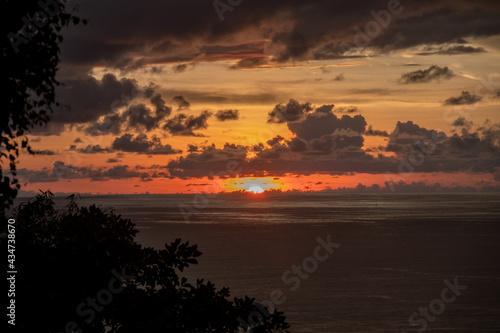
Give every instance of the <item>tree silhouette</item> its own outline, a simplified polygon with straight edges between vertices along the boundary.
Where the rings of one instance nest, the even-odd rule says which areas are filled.
[[[16,331],[29,332],[235,332],[242,331],[239,326],[255,313],[260,315],[253,318],[257,324],[252,332],[283,332],[289,327],[283,315],[275,310],[271,315],[250,297],[230,299],[228,288],[217,289],[212,283],[200,279],[192,284],[181,274],[201,256],[196,246],[178,239],[161,250],[141,246],[133,240],[138,231],[130,220],[123,219],[111,210],[105,210],[95,206],[79,207],[72,196],[65,211],[56,209],[50,191],[38,195],[31,201],[21,204],[12,215],[16,222],[16,293]],[[0,216],[4,233],[7,228],[6,212],[12,205],[20,185],[16,175],[16,166],[21,152],[33,153],[26,135],[36,126],[45,124],[49,121],[52,108],[57,105],[55,93],[57,67],[60,61],[61,29],[71,24],[78,24],[81,19],[66,11],[66,0],[2,0],[0,10],[3,18],[2,39],[3,66],[0,123]],[[4,236],[0,241],[2,248],[7,248]]]
[[[28,0],[24,1],[8,0],[2,0],[0,11],[2,15],[2,48],[3,60],[1,86],[3,90],[1,100],[0,125],[0,217],[4,217],[5,210],[11,206],[20,186],[19,182],[16,176],[16,165],[19,159],[19,154],[23,150],[33,154],[26,134],[36,126],[45,124],[48,120],[53,106],[57,104],[55,98],[55,87],[59,84],[56,78],[56,73],[59,62],[59,44],[62,40],[61,29],[70,24],[87,23],[83,20],[66,11],[66,0]],[[4,172],[5,168],[9,168],[9,172]]]
[[[201,255],[196,246],[177,239],[160,250],[142,246],[133,240],[138,231],[130,220],[122,218],[109,209],[103,209],[95,206],[79,207],[72,196],[66,209],[56,210],[50,191],[37,195],[33,200],[23,203],[15,210],[16,232],[17,270],[23,274],[17,274],[16,290],[17,316],[16,327],[24,332],[118,332],[122,333],[141,332],[243,332],[239,327],[253,313],[265,313],[254,320],[257,324],[251,332],[287,332],[288,325],[283,314],[275,310],[272,314],[248,297],[231,299],[228,288],[217,289],[213,283],[199,279],[192,285],[182,274],[191,264],[197,264],[197,258]],[[119,282],[121,275],[124,283]]]

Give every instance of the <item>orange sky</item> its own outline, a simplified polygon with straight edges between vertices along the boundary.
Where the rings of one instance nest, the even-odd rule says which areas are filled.
[[[25,190],[51,189],[56,192],[106,193],[185,193],[244,190],[256,185],[264,189],[299,190],[321,190],[377,184],[382,187],[387,180],[456,186],[484,187],[500,185],[500,167],[496,153],[500,144],[500,93],[500,35],[475,36],[459,42],[421,41],[387,50],[374,39],[371,47],[355,49],[341,56],[322,59],[311,51],[299,57],[276,61],[283,49],[269,36],[284,28],[289,20],[292,27],[301,20],[290,13],[274,16],[281,21],[266,21],[260,28],[250,27],[235,31],[231,38],[226,36],[167,42],[161,38],[146,42],[157,47],[126,54],[130,63],[125,67],[97,61],[77,65],[75,55],[63,45],[63,60],[59,77],[65,84],[58,92],[63,104],[72,108],[57,111],[50,126],[29,136],[33,147],[43,154],[35,156],[23,155],[18,169]],[[420,163],[415,163],[411,173],[401,173],[403,161],[413,160],[417,143],[441,131],[449,138]],[[269,113],[292,109],[291,99],[297,101],[301,109],[298,116],[283,122],[273,118]],[[223,165],[237,159],[243,168],[242,173],[212,178],[213,174],[225,173]],[[138,44],[140,39],[117,34],[113,43]],[[238,115],[231,119],[221,119],[217,113],[230,110]],[[105,132],[99,124],[116,121],[118,127]],[[391,22],[402,22],[413,15],[409,10]],[[68,34],[70,41],[72,36],[86,36],[84,30],[75,30]],[[324,52],[329,44],[325,42],[315,52]],[[88,134],[92,126],[100,126],[98,133]],[[175,96],[181,96],[188,104],[181,106]],[[345,29],[338,35],[349,40],[349,33]],[[384,35],[399,27],[395,24],[386,29]],[[405,72],[412,76],[412,81],[404,82]],[[130,64],[140,61],[144,64],[132,68]],[[131,96],[129,86],[140,92]],[[99,28],[97,24],[90,27],[89,33]],[[416,77],[423,73],[429,77],[423,79]],[[436,68],[443,73],[433,74]]]

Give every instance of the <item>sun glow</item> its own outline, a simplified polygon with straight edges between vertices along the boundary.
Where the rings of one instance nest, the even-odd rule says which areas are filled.
[[[264,189],[261,187],[257,185],[252,185],[254,186],[249,187],[247,191],[250,192],[252,192],[256,194],[264,192]]]
[[[262,193],[269,190],[274,190],[285,189],[283,184],[278,178],[268,177],[256,178],[250,177],[245,178],[234,178],[226,180],[225,186],[227,190],[232,191],[243,191],[255,193],[255,194]]]

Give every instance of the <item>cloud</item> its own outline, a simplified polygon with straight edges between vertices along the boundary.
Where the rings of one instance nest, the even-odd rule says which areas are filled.
[[[438,80],[443,79],[448,80],[454,77],[455,75],[452,70],[447,67],[441,67],[434,65],[424,70],[419,70],[402,74],[398,82],[401,84],[427,83],[434,80]]]
[[[238,120],[239,118],[239,110],[229,109],[225,110],[219,110],[215,115],[215,116],[219,121],[234,120]]]
[[[470,54],[475,53],[482,53],[486,52],[484,48],[480,47],[476,47],[463,45],[456,45],[454,46],[449,46],[429,47],[425,48],[423,52],[417,53],[417,55],[424,55],[424,56],[437,54],[448,55]]]
[[[283,137],[279,135],[274,138],[267,141],[267,144],[272,147],[273,146],[279,143],[284,140],[284,137]]]
[[[471,94],[467,91],[462,91],[461,96],[457,97],[451,97],[447,99],[444,103],[444,105],[469,105],[474,104],[480,102],[483,98],[483,97],[473,94]]]
[[[147,0],[139,4],[131,0],[123,0],[118,7],[113,3],[90,0],[80,7],[79,16],[91,18],[93,23],[84,29],[72,29],[65,33],[65,41],[62,45],[62,63],[83,67],[105,66],[119,68],[139,68],[146,64],[175,63],[181,72],[186,62],[230,59],[240,61],[247,59],[269,57],[282,61],[314,59],[316,55],[330,58],[351,56],[351,49],[365,50],[368,46],[373,53],[394,51],[421,45],[448,45],[466,37],[486,37],[500,34],[498,18],[500,10],[496,3],[488,0],[470,1],[462,0],[419,3],[407,2],[398,7],[397,14],[391,15],[389,25],[380,28],[379,33],[370,36],[360,43],[360,33],[354,30],[356,26],[364,35],[370,22],[377,22],[373,14],[387,9],[387,1],[360,0],[355,3],[345,3],[338,1],[313,0],[306,3],[298,0],[276,0],[271,3],[259,0],[225,13],[226,19],[222,24],[210,1],[196,0],[185,2],[162,2]],[[129,13],[133,13],[137,24],[130,24]],[[197,23],[186,25],[188,21]],[[330,52],[321,52],[326,49]]]
[[[83,79],[67,80],[63,81],[63,85],[56,89],[56,95],[61,106],[56,108],[51,118],[51,122],[66,124],[78,124],[96,121],[100,117],[112,113],[114,108],[125,106],[140,95],[140,88],[135,80],[124,78],[119,80],[115,75],[107,73],[103,76],[101,80],[91,77]]]
[[[132,129],[140,132],[145,131],[151,131],[160,128],[160,123],[164,122],[171,113],[171,107],[165,105],[165,101],[162,99],[161,95],[155,92],[156,87],[149,87],[143,91],[143,95],[149,98],[149,102],[154,108],[154,110],[142,103],[130,105],[124,112],[120,113],[117,112],[106,116],[101,120],[82,127],[83,131],[88,134],[93,136],[110,134],[119,135],[125,129]]]
[[[122,114],[122,118],[128,129],[134,129],[138,131],[144,130],[149,131],[159,128],[159,123],[165,119],[165,114],[153,114],[150,108],[147,107],[143,104],[136,104],[131,106]]]
[[[367,124],[364,117],[360,115],[352,116],[344,115],[340,118],[331,112],[326,112],[324,111],[332,106],[323,106],[310,113],[301,121],[288,123],[288,128],[300,138],[307,140],[318,138],[324,135],[328,135],[340,130],[344,130],[363,133]]]
[[[333,109],[335,105],[334,104],[330,104],[328,105],[324,105],[315,109],[315,112],[318,113],[332,113],[334,112]]]
[[[99,145],[88,145],[85,147],[81,148],[77,148],[77,146],[75,145],[71,145],[69,149],[69,150],[73,151],[77,151],[78,153],[87,154],[109,153],[113,152],[113,149],[105,147],[103,147]]]
[[[268,123],[278,123],[291,122],[300,120],[309,112],[313,110],[311,103],[307,102],[308,103],[301,104],[297,101],[291,98],[288,103],[284,105],[282,104],[277,104],[272,111],[269,112],[268,117]]]
[[[148,141],[148,136],[144,134],[140,134],[135,137],[132,134],[128,133],[120,137],[115,138],[112,144],[112,148],[119,151],[133,153],[153,155],[166,155],[177,154],[182,153],[182,150],[173,149],[171,145],[163,145],[160,139],[154,136]]]
[[[298,135],[286,141],[279,136],[263,144],[252,147],[244,147],[227,144],[220,150],[213,145],[201,148],[168,163],[166,168],[173,177],[185,178],[210,176],[224,171],[229,163],[234,163],[240,171],[237,176],[267,176],[278,177],[288,174],[305,175],[323,173],[334,175],[357,173],[390,174],[396,179],[400,179],[400,172],[408,172],[431,173],[438,172],[495,173],[500,167],[500,124],[486,124],[473,131],[465,129],[459,134],[448,136],[440,131],[423,127],[410,121],[397,123],[391,134],[371,128],[363,132],[352,131],[355,123],[362,131],[365,125],[363,116],[350,117],[341,127],[331,128],[325,134],[321,133],[307,137]],[[387,146],[380,149],[394,154],[390,156],[381,154],[373,156],[363,149],[364,143],[363,136],[363,134],[372,135],[389,136]],[[304,121],[311,117],[318,116],[317,112],[311,112]],[[248,151],[257,152],[252,158],[247,155]],[[329,113],[322,113],[321,117],[330,117]],[[336,122],[344,122],[337,117]]]
[[[188,147],[188,152],[195,152],[199,150],[199,147],[196,145],[189,144]]]
[[[342,81],[346,80],[344,75],[342,74],[340,74],[336,76],[333,80],[334,81]]]
[[[152,84],[141,88],[135,80],[126,78],[118,79],[115,75],[107,73],[99,80],[93,77],[82,79],[63,80],[63,85],[56,90],[57,99],[61,105],[56,107],[49,123],[44,127],[35,128],[33,133],[41,135],[58,135],[67,128],[77,125],[77,129],[81,130],[90,135],[120,134],[123,129],[128,127],[138,130],[150,130],[159,128],[159,123],[171,114],[171,108],[166,105],[160,94],[155,92],[158,87]],[[145,103],[151,104],[153,108],[148,107]],[[126,106],[126,111],[119,113]]]
[[[339,107],[335,109],[334,108],[334,112],[341,113],[354,113],[359,112],[358,108],[355,106],[351,106],[347,107]]]
[[[172,70],[176,73],[181,73],[185,71],[186,71],[187,67],[187,64],[181,64],[173,66]]]
[[[318,138],[314,138],[311,140],[309,142],[311,152],[315,153],[324,154],[331,154],[347,148],[362,148],[364,143],[364,139],[359,133],[355,133],[343,131],[333,134],[324,135]]]
[[[213,114],[207,111],[203,111],[199,116],[187,115],[183,113],[177,115],[167,121],[163,128],[168,131],[175,136],[203,136],[192,131],[196,130],[209,128],[208,127],[207,119]]]
[[[218,149],[213,145],[203,147],[198,151],[189,153],[187,156],[182,156],[175,160],[170,161],[166,166],[171,176],[181,178],[203,177],[207,176],[212,178],[214,175],[231,176],[235,176],[230,172],[236,170],[244,164],[247,154],[247,148],[239,145],[225,144],[222,149]]]
[[[136,178],[145,179],[153,177],[168,177],[169,175],[165,173],[155,173],[139,172],[135,170],[131,170],[127,165],[117,165],[107,169],[103,167],[99,168],[94,168],[91,166],[86,166],[80,167],[66,164],[60,161],[55,161],[51,169],[45,168],[38,170],[20,169],[18,173],[20,178],[31,183],[48,182],[52,182],[76,179],[89,179],[93,181],[105,181],[111,179],[121,179]]]
[[[178,111],[182,110],[186,110],[190,108],[191,104],[181,95],[177,95],[173,97],[173,101],[178,107],[177,109]]]
[[[104,117],[101,121],[93,123],[81,128],[85,133],[92,136],[96,136],[110,134],[119,135],[122,130],[122,126],[125,121],[124,117],[118,114],[114,114],[112,115],[108,115]]]
[[[256,68],[269,63],[269,61],[267,57],[252,57],[254,58],[249,58],[243,59],[239,61],[235,64],[230,67],[232,69],[249,69]]]
[[[398,121],[394,130],[389,137],[389,141],[384,150],[399,153],[412,152],[415,148],[417,143],[423,141],[433,142],[437,141],[441,141],[446,137],[445,133],[434,130],[429,130],[416,124],[411,121],[403,122]]]
[[[295,152],[304,152],[308,150],[307,142],[303,140],[298,137],[296,137],[287,142],[290,151]]]
[[[372,129],[374,128],[370,125],[366,131],[365,130],[364,135],[371,136],[375,136],[388,137],[390,136],[388,132],[386,131]]]
[[[165,105],[165,101],[162,99],[161,94],[157,93],[151,97],[150,102],[155,108],[155,115],[158,119],[162,119],[170,115],[172,110],[171,108]]]
[[[457,127],[464,127],[468,129],[470,129],[473,123],[471,122],[473,121],[468,121],[464,118],[466,117],[458,117],[452,124],[452,126]]]
[[[51,150],[43,149],[45,150],[35,150],[37,149],[33,150],[33,152],[37,155],[56,155],[57,153],[55,151]]]

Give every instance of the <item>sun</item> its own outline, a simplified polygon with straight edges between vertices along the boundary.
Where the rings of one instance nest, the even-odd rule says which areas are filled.
[[[250,192],[254,192],[252,193],[256,194],[264,192],[264,190],[261,186],[257,185],[253,185],[249,187],[247,191]]]
[[[227,190],[232,191],[240,191],[249,192],[257,194],[272,190],[276,190],[283,189],[284,185],[279,178],[273,177],[244,177],[242,178],[233,178],[225,180],[225,186]]]

